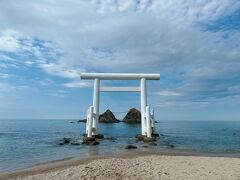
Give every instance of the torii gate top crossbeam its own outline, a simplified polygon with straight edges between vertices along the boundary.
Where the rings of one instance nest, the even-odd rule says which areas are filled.
[[[96,79],[96,78],[100,80],[139,80],[143,78],[145,78],[147,80],[159,80],[160,78],[160,74],[152,74],[134,73],[81,73],[80,75],[81,79]]]

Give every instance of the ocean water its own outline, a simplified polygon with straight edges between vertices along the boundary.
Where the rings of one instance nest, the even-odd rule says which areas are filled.
[[[135,142],[135,135],[140,133],[142,127],[138,124],[127,124],[123,123],[109,124],[99,124],[99,132],[107,137],[115,137],[116,139],[107,139],[100,142],[100,145],[96,146],[76,145],[65,145],[61,146],[57,143],[64,137],[77,138],[81,138],[82,134],[85,130],[85,123],[69,123],[74,120],[69,120],[23,119],[0,119],[0,172],[8,172],[30,167],[37,164],[66,158],[77,157],[86,157],[92,155],[109,155],[117,153],[123,150],[126,145],[130,143],[138,146],[140,150],[147,150],[141,146],[144,144]],[[157,146],[153,146],[150,148],[171,150],[170,145],[174,145],[174,150],[196,152],[219,153],[240,153],[240,122],[234,121],[161,121],[156,124],[156,132],[162,135],[157,142]]]

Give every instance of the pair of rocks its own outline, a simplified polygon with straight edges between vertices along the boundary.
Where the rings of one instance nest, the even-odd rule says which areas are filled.
[[[134,108],[130,109],[126,115],[123,120],[123,122],[128,123],[141,123],[141,112],[138,110]],[[99,116],[99,122],[104,123],[118,123],[121,121],[119,120],[118,120],[112,112],[109,109],[104,112],[104,113]]]
[[[135,123],[141,123],[141,112],[138,110],[134,108],[131,108],[128,112],[123,119],[122,123],[123,122],[132,124]],[[106,111],[99,116],[99,122],[102,123],[117,123],[121,122],[121,121],[117,119],[113,113],[114,112],[111,112],[108,108]],[[88,120],[84,119],[80,119],[82,120],[78,120],[77,122],[85,122]],[[72,121],[71,123],[73,123]]]

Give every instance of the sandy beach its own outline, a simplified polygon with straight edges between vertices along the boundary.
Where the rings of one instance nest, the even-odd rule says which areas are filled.
[[[31,179],[40,180],[65,180],[69,179],[73,180],[82,179],[123,179],[129,179],[133,180],[142,179],[176,179],[181,180],[192,179],[212,179],[210,180],[219,179],[240,180],[240,158],[220,157],[185,156],[181,155],[158,155],[154,154],[150,155],[135,155],[131,153],[126,156],[100,157],[94,157],[78,160],[74,159],[37,166],[29,169],[13,173],[4,174],[0,175],[1,180],[11,179],[18,180],[33,180]]]

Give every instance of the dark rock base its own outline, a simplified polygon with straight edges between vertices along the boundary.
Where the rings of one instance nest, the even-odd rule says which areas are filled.
[[[95,137],[83,137],[83,143],[93,141],[95,141]]]
[[[93,137],[95,137],[97,139],[103,139],[104,137],[104,135],[102,134],[96,134],[98,135],[93,135]]]
[[[137,149],[137,147],[133,145],[128,145],[124,148],[127,149]]]
[[[139,134],[137,135],[136,136],[136,140],[139,141],[143,141],[143,138],[146,137],[140,134]]]
[[[98,135],[93,135],[91,136],[97,139],[103,139],[104,137],[104,135],[102,134],[96,134]],[[84,138],[88,136],[87,135],[85,132],[83,135]]]
[[[154,136],[149,138],[143,135],[139,134],[137,135],[136,136],[136,140],[138,141],[142,141],[148,143],[148,142],[152,142],[156,141],[156,137],[154,137]]]
[[[79,145],[83,142],[79,139],[77,139],[67,138],[65,137],[59,141],[58,145],[65,145],[69,144],[74,145]]]
[[[96,145],[100,144],[96,139],[95,137],[84,137],[83,139],[83,143],[81,144],[90,145]]]
[[[83,138],[83,142],[85,140],[90,141],[94,141],[96,138],[92,136],[93,137],[89,137],[85,136]]]
[[[161,136],[157,133],[154,133],[153,132],[152,137],[158,137]]]
[[[150,137],[144,137],[143,140],[143,142],[148,142],[146,143],[151,142],[153,142],[157,140],[155,139],[157,138],[153,137],[148,138]]]
[[[83,134],[83,143],[81,144],[90,145],[99,145],[100,144],[97,140],[105,138],[104,137],[104,135],[100,134],[94,135],[91,137],[87,137],[87,134]]]

